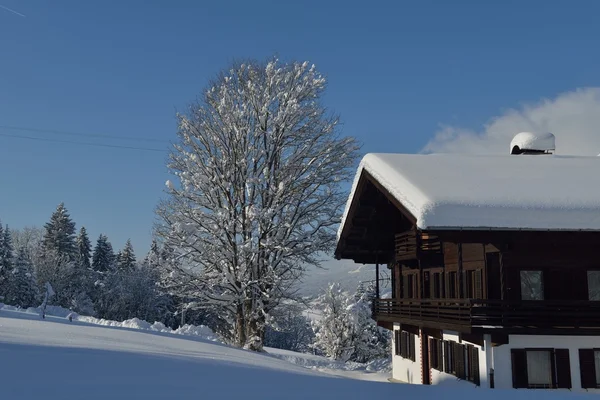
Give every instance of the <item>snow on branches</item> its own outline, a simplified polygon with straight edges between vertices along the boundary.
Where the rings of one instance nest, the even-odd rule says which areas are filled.
[[[191,296],[205,306],[215,308],[230,322],[230,342],[258,350],[262,348],[265,321],[270,312],[293,293],[294,285],[302,275],[307,265],[318,265],[321,253],[330,251],[335,241],[335,231],[347,195],[339,184],[352,178],[358,147],[354,138],[338,136],[338,119],[319,102],[325,88],[325,78],[306,62],[284,64],[273,60],[268,62],[237,63],[217,76],[198,103],[191,106],[189,112],[179,116],[179,139],[170,156],[169,168],[178,181],[166,183],[170,198],[157,209],[162,222],[158,231],[168,245],[174,249],[181,260],[179,273],[186,274],[188,280],[186,297]]]

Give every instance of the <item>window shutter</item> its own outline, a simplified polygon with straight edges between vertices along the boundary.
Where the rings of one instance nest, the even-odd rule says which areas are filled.
[[[410,358],[413,362],[414,361],[416,360],[415,347],[415,335],[411,333],[410,333],[407,335],[409,339]]]
[[[407,342],[406,341],[406,332],[402,331],[400,336],[401,346],[400,353],[402,357],[406,357],[407,356],[406,347]]]
[[[571,382],[570,360],[569,353],[569,349],[555,349],[555,355],[556,377],[556,383],[558,388],[566,388],[570,389],[572,387]]]
[[[595,365],[594,354],[594,349],[579,349],[580,370],[581,378],[582,388],[597,388]]]
[[[403,283],[403,291],[402,296],[404,299],[408,299],[409,297],[409,276],[407,275],[403,275],[402,279]]]
[[[447,341],[443,341],[442,344],[444,355],[444,357],[443,372],[450,373],[450,365],[449,367],[450,353],[448,343]]]
[[[469,346],[469,360],[470,370],[469,377],[470,375],[470,380],[478,386],[480,385],[479,366],[479,359],[478,350],[473,346]]]
[[[455,365],[456,376],[461,379],[465,379],[465,354],[464,347],[457,343],[453,343],[454,347]]]
[[[526,350],[516,349],[511,350],[512,365],[513,387],[516,388],[528,388],[527,363]]]
[[[436,369],[438,369],[437,360],[438,360],[437,355],[437,347],[436,340],[430,337],[429,342],[429,347],[430,353],[429,351],[430,360],[430,364],[431,368]]]
[[[442,371],[444,368],[443,346],[442,340],[437,340],[436,342],[438,350],[437,357],[438,355],[438,360],[437,362],[438,366],[438,370]]]
[[[399,330],[395,330],[394,333],[395,355],[398,356],[400,355],[400,332]]]

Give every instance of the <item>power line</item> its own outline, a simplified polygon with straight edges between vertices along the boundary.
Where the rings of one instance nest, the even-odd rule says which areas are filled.
[[[115,148],[131,150],[137,150],[159,152],[165,153],[166,149],[149,148],[141,147],[127,146],[107,144],[98,143],[82,142],[64,140],[47,138],[43,138],[21,135],[17,135],[2,133],[0,133],[0,136],[4,137],[8,137],[22,139],[42,141],[48,142],[63,143],[69,144],[82,145],[96,147]]]
[[[78,132],[58,130],[26,127],[22,127],[5,125],[0,125],[0,128],[10,130],[33,132],[46,133],[61,135],[80,136],[89,137],[104,138],[118,140],[139,141],[159,143],[170,143],[169,141],[158,139],[147,138],[127,136],[122,136],[99,134],[95,134]]]

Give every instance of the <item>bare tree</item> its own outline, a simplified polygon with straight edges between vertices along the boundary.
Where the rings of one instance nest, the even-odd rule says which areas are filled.
[[[235,344],[257,350],[262,350],[266,317],[285,299],[293,294],[295,284],[304,272],[307,265],[319,265],[324,252],[330,251],[335,241],[335,231],[347,196],[341,184],[351,178],[359,147],[353,137],[339,137],[337,116],[330,114],[320,101],[326,85],[325,78],[306,62],[285,64],[272,60],[268,62],[235,63],[210,83],[202,98],[184,115],[179,115],[179,142],[175,144],[168,166],[179,182],[167,182],[170,197],[157,208],[161,223],[157,230],[178,259],[177,273],[185,275],[186,297],[194,299],[196,304],[216,310],[230,324],[226,338]]]
[[[13,247],[14,247],[16,251],[23,250],[28,259],[33,262],[36,262],[39,255],[44,232],[42,229],[34,226],[29,226],[19,230],[15,229],[11,230]]]

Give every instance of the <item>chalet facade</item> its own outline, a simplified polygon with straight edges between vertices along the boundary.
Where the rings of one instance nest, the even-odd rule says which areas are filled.
[[[436,384],[450,380],[487,388],[546,388],[596,391],[600,383],[600,157],[563,157],[545,154],[543,150],[531,153],[511,146],[511,156],[368,154],[361,162],[338,235],[336,258],[377,265],[378,283],[380,266],[389,268],[391,297],[375,301],[373,313],[378,324],[393,331],[393,379],[409,383]]]

